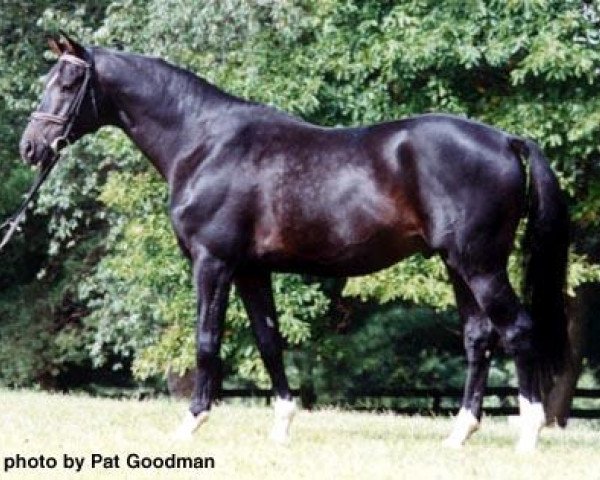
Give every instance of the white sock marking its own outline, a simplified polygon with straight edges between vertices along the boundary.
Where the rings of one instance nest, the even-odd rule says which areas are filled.
[[[466,441],[479,427],[479,422],[472,412],[463,407],[462,406],[459,412],[455,419],[454,427],[452,432],[443,442],[445,446],[452,448],[460,448]]]
[[[274,424],[271,433],[271,439],[278,443],[288,443],[290,436],[290,427],[292,419],[296,411],[296,405],[294,399],[286,400],[278,397],[274,404]]]
[[[519,395],[520,419],[519,423],[520,431],[519,439],[516,447],[518,452],[525,453],[534,451],[539,437],[540,430],[546,423],[543,405],[539,402],[533,403],[521,395]]]
[[[199,414],[195,417],[189,410],[180,425],[174,433],[173,437],[177,440],[187,440],[191,439],[194,432],[204,423],[208,420],[209,415],[209,411],[204,411]]]

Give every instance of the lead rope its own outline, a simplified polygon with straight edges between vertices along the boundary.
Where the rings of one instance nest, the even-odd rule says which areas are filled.
[[[40,172],[36,180],[30,189],[25,199],[22,203],[17,212],[4,222],[0,227],[0,231],[1,231],[8,227],[7,231],[0,242],[0,252],[1,252],[17,230],[27,208],[29,204],[35,197],[39,189],[49,174],[60,158],[60,155],[54,154],[52,158]]]

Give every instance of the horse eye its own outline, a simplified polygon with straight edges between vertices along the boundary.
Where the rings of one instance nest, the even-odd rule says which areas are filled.
[[[73,82],[61,82],[60,85],[60,89],[64,91],[64,90],[68,90],[73,86]]]
[[[73,87],[79,80],[82,76],[82,73],[78,71],[68,70],[61,76],[61,85],[63,89],[69,89]]]
[[[75,84],[78,78],[77,76],[73,75],[69,75],[65,78],[61,79],[60,85],[63,90],[67,90],[72,88]]]

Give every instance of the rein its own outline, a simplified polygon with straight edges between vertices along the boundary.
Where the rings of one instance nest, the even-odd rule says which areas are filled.
[[[35,120],[49,122],[65,126],[63,132],[49,144],[51,155],[49,161],[44,157],[41,162],[43,166],[35,181],[31,187],[25,199],[17,211],[0,226],[0,231],[8,228],[0,243],[0,253],[11,239],[18,227],[30,202],[34,199],[39,189],[49,174],[60,158],[59,149],[69,142],[68,138],[71,132],[75,120],[80,112],[81,106],[85,97],[91,77],[91,64],[73,55],[67,54],[63,54],[58,61],[65,61],[85,68],[85,76],[75,98],[67,111],[66,115],[60,115],[36,111],[31,114],[31,121]],[[92,102],[97,115],[97,109],[94,95],[92,90]]]
[[[18,227],[30,202],[33,200],[39,189],[56,163],[57,163],[61,155],[54,154],[50,160],[39,174],[29,191],[26,198],[22,203],[17,212],[4,222],[0,227],[0,231],[7,227],[9,227],[2,240],[0,243],[0,253],[9,241]]]

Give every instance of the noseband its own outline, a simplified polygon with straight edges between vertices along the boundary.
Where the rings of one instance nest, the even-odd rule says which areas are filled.
[[[67,111],[66,115],[60,115],[36,111],[31,114],[31,120],[35,120],[53,123],[64,126],[63,131],[49,146],[55,155],[57,155],[61,142],[67,142],[75,120],[79,113],[89,85],[92,75],[92,65],[84,60],[70,54],[64,54],[59,57],[58,61],[64,61],[85,68],[85,75],[82,83],[78,90],[74,99]],[[92,103],[97,116],[97,110],[94,92],[91,91]]]

